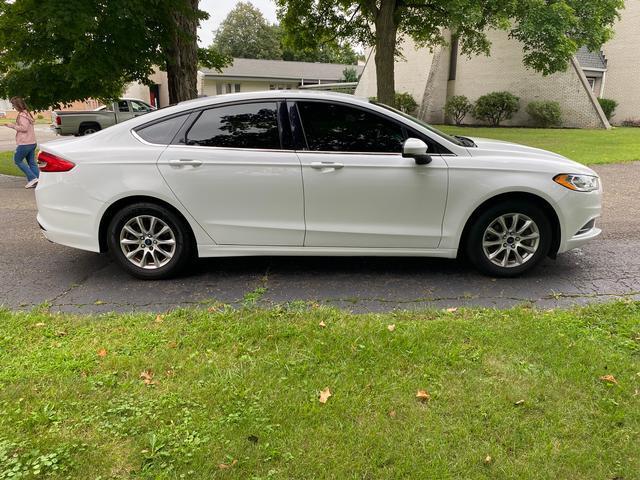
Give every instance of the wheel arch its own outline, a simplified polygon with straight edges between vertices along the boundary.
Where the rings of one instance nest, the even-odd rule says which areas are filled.
[[[96,128],[96,132],[97,131],[103,130],[101,124],[97,121],[82,121],[78,127],[78,133],[82,132],[84,128],[88,127],[92,127]]]
[[[186,217],[177,209],[169,203],[155,197],[143,195],[136,195],[119,199],[110,205],[103,214],[100,221],[98,234],[100,253],[104,253],[108,251],[107,238],[107,231],[108,227],[116,213],[124,207],[138,203],[151,203],[160,206],[169,210],[180,218],[184,223],[187,229],[187,232],[194,248],[198,245],[192,227]]]
[[[533,203],[544,211],[551,224],[552,230],[552,236],[551,245],[548,256],[552,258],[555,258],[560,247],[561,239],[561,230],[560,221],[557,213],[553,206],[544,198],[533,193],[525,192],[505,192],[492,197],[486,200],[477,207],[468,218],[463,229],[458,250],[458,256],[464,255],[466,248],[466,244],[470,228],[473,223],[484,210],[502,202],[520,200]]]

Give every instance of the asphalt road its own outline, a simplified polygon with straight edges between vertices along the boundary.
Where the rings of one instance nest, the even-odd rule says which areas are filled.
[[[82,312],[129,311],[135,310],[164,311],[180,306],[204,306],[214,301],[240,305],[245,298],[256,298],[260,304],[268,305],[298,300],[314,301],[356,311],[387,311],[400,309],[446,308],[456,306],[485,306],[501,308],[526,303],[543,309],[623,298],[640,299],[640,163],[597,167],[606,187],[604,214],[600,225],[605,231],[601,237],[585,247],[546,261],[532,273],[517,279],[494,279],[482,276],[466,265],[448,260],[397,258],[333,258],[274,257],[200,260],[187,276],[169,281],[146,282],[133,279],[121,271],[107,256],[84,252],[49,243],[43,238],[35,221],[35,205],[33,191],[23,189],[24,180],[0,175],[0,304],[16,309],[28,309],[47,302],[54,311]]]

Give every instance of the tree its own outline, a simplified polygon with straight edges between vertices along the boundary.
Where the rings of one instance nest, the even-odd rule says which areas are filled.
[[[197,97],[197,60],[213,68],[220,68],[225,65],[227,59],[214,51],[198,49],[196,31],[198,23],[208,15],[198,9],[198,0],[0,0],[0,98],[18,95],[25,97],[33,109],[43,109],[89,98],[112,100],[121,95],[125,85],[131,82],[149,83],[148,77],[157,66],[167,71],[170,103]]]
[[[289,36],[301,45],[310,46],[339,38],[357,42],[375,48],[375,61],[377,80],[377,95],[381,102],[393,105],[395,88],[394,73],[394,58],[402,37],[411,37],[419,46],[432,46],[446,44],[445,29],[455,33],[460,42],[462,54],[472,55],[480,53],[489,54],[491,46],[485,32],[490,29],[507,30],[510,37],[523,43],[525,65],[546,75],[564,69],[579,47],[585,45],[596,51],[611,37],[613,23],[618,17],[618,11],[624,7],[624,0],[520,0],[516,1],[490,0],[278,0],[278,15]]]
[[[231,57],[261,59],[282,59],[282,51],[280,41],[280,29],[275,25],[269,24],[259,9],[255,8],[250,2],[240,2],[227,16],[221,24],[215,35],[213,46],[219,52]]]
[[[261,11],[248,2],[240,2],[227,16],[216,32],[212,46],[217,51],[228,56],[238,58],[271,59],[298,61],[351,64],[357,64],[357,55],[352,46],[347,43],[341,44],[335,40],[321,44],[301,48],[296,42],[288,42],[284,31],[278,24],[270,24],[264,17]]]

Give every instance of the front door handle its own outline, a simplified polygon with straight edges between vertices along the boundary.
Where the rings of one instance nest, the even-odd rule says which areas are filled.
[[[332,162],[311,162],[310,167],[311,165],[311,168],[320,170],[324,171],[328,171],[340,169],[344,167],[344,164],[340,163]]]
[[[169,165],[179,167],[186,166],[190,165],[196,167],[202,165],[203,162],[199,160],[187,159],[172,159],[168,161]]]

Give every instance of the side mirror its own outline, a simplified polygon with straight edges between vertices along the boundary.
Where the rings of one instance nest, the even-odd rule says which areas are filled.
[[[432,159],[430,155],[427,153],[428,147],[426,143],[419,139],[415,138],[408,138],[405,142],[403,146],[402,156],[405,158],[414,158],[416,165],[425,165],[431,163]]]

